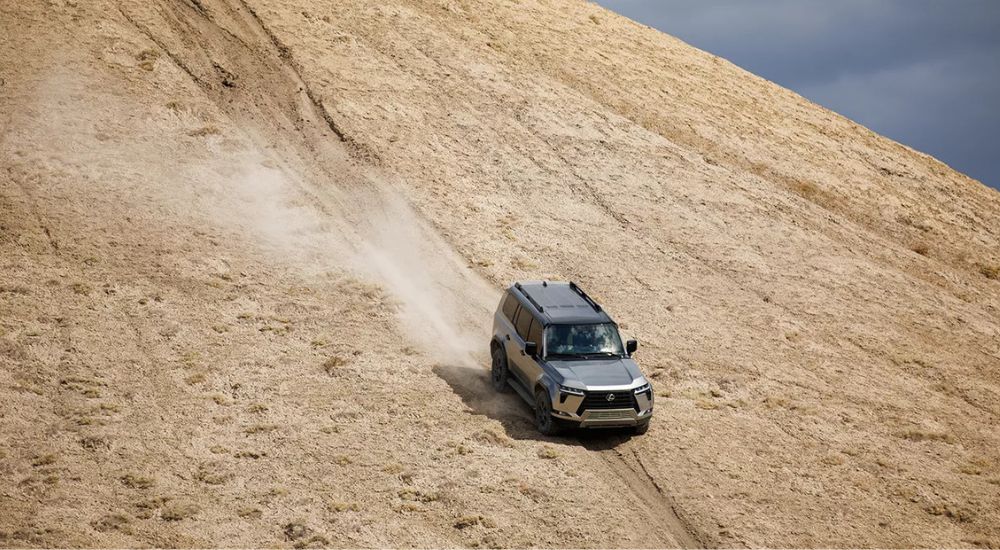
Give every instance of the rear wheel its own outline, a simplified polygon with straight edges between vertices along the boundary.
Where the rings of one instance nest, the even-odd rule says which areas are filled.
[[[552,415],[552,410],[550,401],[545,391],[538,391],[535,396],[535,407],[536,427],[541,434],[549,436],[556,435],[560,432],[561,425]]]
[[[493,352],[492,356],[491,377],[491,384],[496,391],[503,393],[508,392],[510,388],[508,384],[509,374],[508,364],[506,355],[504,351],[501,347],[497,347]]]

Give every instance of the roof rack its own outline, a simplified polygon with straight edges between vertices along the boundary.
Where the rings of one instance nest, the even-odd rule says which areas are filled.
[[[602,311],[601,306],[599,305],[577,285],[573,282],[570,282],[569,285],[570,289],[574,291],[583,298],[586,302],[592,306],[594,310],[598,312]]]
[[[544,308],[524,289],[520,283],[516,283],[515,286],[528,300],[539,312],[544,312]]]

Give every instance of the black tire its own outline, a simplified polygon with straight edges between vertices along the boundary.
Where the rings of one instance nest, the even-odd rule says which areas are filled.
[[[651,420],[646,421],[637,425],[633,429],[633,435],[643,435],[648,431]]]
[[[535,419],[536,427],[541,434],[548,436],[559,435],[562,426],[558,419],[552,416],[552,410],[550,401],[546,392],[540,390],[535,395]]]
[[[511,389],[508,383],[509,375],[508,363],[506,354],[501,347],[497,347],[493,352],[492,356],[491,377],[491,384],[496,391],[502,393],[507,393]]]

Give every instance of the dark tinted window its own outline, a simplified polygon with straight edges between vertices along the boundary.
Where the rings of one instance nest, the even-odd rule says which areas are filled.
[[[533,318],[532,314],[527,310],[521,308],[516,321],[516,329],[517,333],[522,339],[526,339],[530,325]]]
[[[528,337],[525,341],[535,342],[538,346],[540,351],[543,344],[542,337],[543,339],[542,332],[543,327],[540,322],[536,318],[532,323],[528,331]]]
[[[516,298],[508,292],[505,296],[505,300],[503,306],[503,313],[505,317],[513,323],[514,322],[515,314],[519,305],[519,304]]]

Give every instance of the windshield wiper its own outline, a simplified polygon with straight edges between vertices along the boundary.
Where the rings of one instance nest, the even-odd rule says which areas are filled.
[[[585,358],[587,354],[573,353],[563,353],[553,352],[547,354],[547,358]]]
[[[597,352],[582,354],[587,357],[619,357],[621,355],[613,352],[605,351]]]

